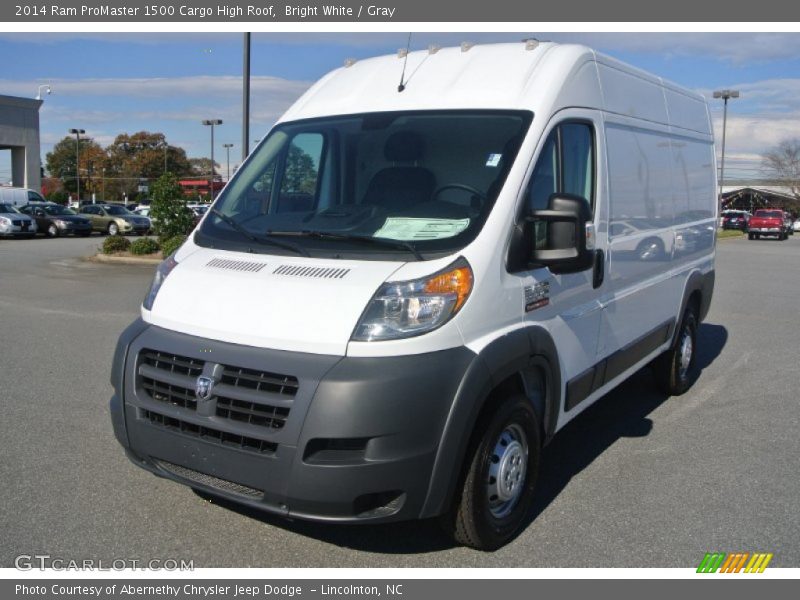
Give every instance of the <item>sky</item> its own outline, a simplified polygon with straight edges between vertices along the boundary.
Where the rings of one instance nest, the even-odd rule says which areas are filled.
[[[189,157],[209,156],[209,129],[200,124],[203,119],[220,118],[225,122],[216,129],[215,159],[226,171],[225,143],[232,143],[231,170],[241,158],[241,111],[242,33],[111,33],[0,33],[0,56],[4,57],[0,80],[0,94],[35,97],[39,85],[48,84],[53,88],[40,110],[42,164],[48,151],[72,128],[85,128],[87,136],[106,146],[119,134],[144,130],[164,132],[170,144],[184,147]],[[524,38],[581,43],[709,96],[718,88],[739,89],[742,97],[729,103],[726,154],[726,179],[763,177],[760,155],[786,138],[800,137],[800,33],[517,33],[413,33],[410,48],[423,49],[430,45],[456,45],[466,40],[478,43],[518,41]],[[251,142],[262,137],[285,109],[317,79],[349,58],[361,58],[395,52],[406,45],[408,33],[254,33],[252,45]],[[0,150],[0,184],[10,179],[10,152]],[[722,130],[722,102],[710,101],[718,141]]]

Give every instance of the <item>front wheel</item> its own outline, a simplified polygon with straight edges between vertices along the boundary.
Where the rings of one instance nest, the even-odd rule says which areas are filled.
[[[113,236],[118,235],[119,231],[118,225],[117,224],[112,222],[113,223],[109,223],[107,230],[108,235],[109,235]]]
[[[673,346],[653,362],[653,369],[659,387],[666,393],[672,396],[684,394],[693,382],[695,373],[696,361],[697,333],[698,324],[695,308],[690,305],[686,309],[681,321],[677,339]]]
[[[57,226],[53,223],[50,223],[47,228],[46,233],[48,237],[54,238],[59,236],[60,232]]]
[[[483,428],[472,444],[472,453],[467,456],[468,464],[462,487],[449,514],[444,517],[444,526],[458,543],[482,550],[493,550],[502,546],[514,537],[524,524],[532,506],[541,450],[538,419],[529,399],[520,393],[509,397],[496,406],[485,424],[479,421],[478,426]]]

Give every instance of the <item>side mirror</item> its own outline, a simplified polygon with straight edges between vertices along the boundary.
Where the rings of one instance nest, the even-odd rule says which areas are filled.
[[[531,253],[531,261],[535,264],[548,267],[555,273],[579,272],[589,268],[593,265],[595,240],[590,204],[584,197],[568,194],[553,194],[548,201],[548,209],[531,211],[526,218],[533,230],[533,247]]]

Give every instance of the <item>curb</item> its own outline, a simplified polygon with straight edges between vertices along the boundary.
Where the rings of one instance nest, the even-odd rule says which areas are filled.
[[[102,254],[96,254],[96,255],[84,257],[85,261],[98,263],[111,264],[134,265],[144,265],[155,266],[162,262],[162,258],[123,256],[106,255]]]

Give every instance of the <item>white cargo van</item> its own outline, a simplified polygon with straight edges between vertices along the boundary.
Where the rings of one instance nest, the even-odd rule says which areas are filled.
[[[200,490],[287,517],[332,522],[364,523],[438,516],[459,542],[488,550],[504,544],[525,524],[533,501],[541,449],[565,424],[638,369],[651,364],[667,395],[684,393],[694,379],[698,325],[707,313],[713,292],[716,207],[715,155],[708,111],[704,97],[580,46],[528,42],[409,53],[402,83],[403,57],[388,56],[350,63],[319,80],[288,110],[227,185],[189,240],[159,267],[138,319],[121,336],[113,362],[111,413],[116,436],[137,466]]]
[[[0,186],[0,203],[20,207],[26,205],[30,202],[45,202],[45,199],[37,192],[31,189]]]

